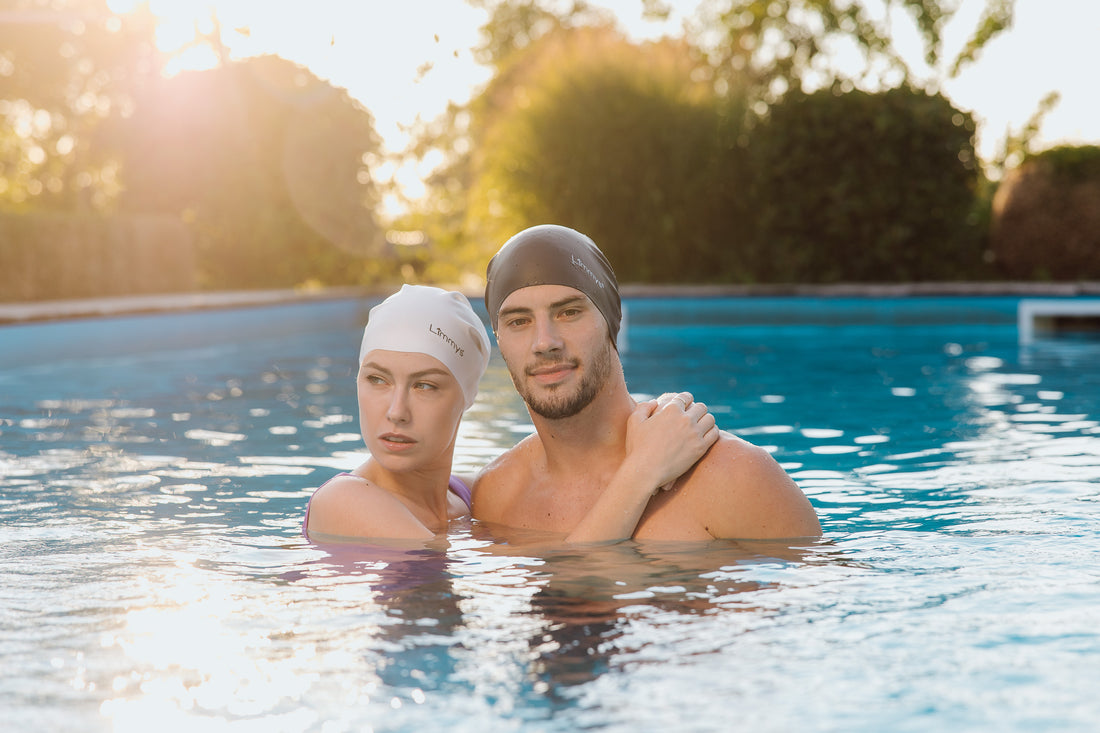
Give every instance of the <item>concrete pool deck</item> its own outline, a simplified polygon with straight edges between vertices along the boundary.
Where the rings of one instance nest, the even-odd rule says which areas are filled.
[[[355,287],[182,293],[0,303],[0,325],[43,321],[116,316],[158,312],[263,306],[286,303],[353,298],[378,297],[392,292],[394,288],[369,288]],[[713,297],[724,296],[747,297],[866,297],[870,298],[936,296],[1001,296],[1048,297],[1100,296],[1100,281],[1067,283],[993,282],[950,282],[866,284],[862,283],[819,285],[668,285],[626,284],[621,287],[623,297]],[[465,290],[470,299],[482,297],[480,292]]]

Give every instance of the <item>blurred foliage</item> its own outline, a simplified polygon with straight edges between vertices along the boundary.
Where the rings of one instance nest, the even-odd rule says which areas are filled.
[[[987,181],[975,157],[973,120],[935,92],[939,80],[955,75],[1013,22],[1014,0],[985,0],[983,14],[953,59],[944,55],[945,28],[962,6],[955,0],[701,0],[679,38],[641,43],[625,41],[609,12],[582,0],[466,0],[488,14],[476,56],[495,71],[492,80],[466,104],[452,104],[441,118],[422,123],[408,158],[444,157],[427,182],[430,193],[395,221],[381,221],[379,188],[370,171],[385,161],[369,110],[302,67],[272,56],[231,62],[218,28],[193,40],[212,47],[222,62],[214,69],[164,78],[148,6],[116,16],[104,0],[0,0],[0,214],[5,235],[0,264],[28,267],[28,249],[62,231],[64,245],[34,249],[33,256],[58,259],[125,251],[155,266],[138,237],[170,238],[174,267],[190,267],[203,288],[276,287],[409,280],[480,286],[487,258],[515,231],[541,221],[568,224],[588,233],[608,252],[623,281],[753,282],[985,278],[999,272],[1057,278],[1054,269],[1010,268],[1002,246],[991,266],[988,235],[1000,173],[1028,164],[1043,116],[1057,100],[1049,96],[1023,130],[1009,135]],[[931,78],[919,78],[895,49],[890,18],[908,16],[922,43]],[[1089,154],[1060,152],[1031,167],[1094,181]],[[90,265],[104,289],[133,288],[116,268]],[[855,48],[863,56],[862,70],[841,72],[837,54]],[[656,19],[670,12],[664,0],[639,0],[639,9]]]
[[[980,268],[982,237],[973,215],[979,174],[973,143],[975,127],[972,118],[952,106],[944,97],[904,88],[877,94],[824,90],[811,94],[793,93],[775,105],[753,134],[750,146],[755,181],[754,200],[757,227],[753,257],[755,271],[766,281],[818,282],[857,281],[904,281],[971,276]]]
[[[31,212],[17,215],[0,213],[0,300],[15,301],[161,293],[194,291],[197,287],[195,252],[190,233],[178,218],[145,214],[104,216],[96,212],[80,213]]]
[[[1011,27],[1015,0],[986,0],[982,16],[958,55],[943,68],[943,30],[962,5],[951,0],[884,0],[874,3],[833,0],[702,0],[688,32],[693,43],[706,50],[719,77],[756,91],[757,98],[769,103],[788,91],[807,90],[804,83],[812,79],[815,87],[826,87],[838,81],[857,82],[872,75],[896,85],[919,82],[894,44],[888,19],[896,8],[909,15],[923,44],[925,62],[943,76],[953,76],[974,59],[988,41]],[[836,49],[847,46],[858,50],[864,60],[864,70],[852,81],[835,65]],[[651,9],[660,0],[643,0]]]
[[[1020,165],[1026,157],[1035,152],[1034,148],[1044,117],[1050,113],[1060,100],[1060,94],[1052,91],[1042,98],[1036,110],[1022,127],[1016,131],[1008,131],[999,150],[987,164],[990,176],[999,181],[1007,171]]]
[[[1055,280],[1079,280],[1100,278],[1100,146],[1060,146],[1031,156],[1006,175],[993,200],[993,216],[991,224],[991,247],[997,267],[1007,277],[1022,279]]]
[[[101,144],[98,135],[104,124],[132,113],[136,91],[161,72],[153,43],[154,19],[144,8],[125,16],[114,15],[102,0],[0,0],[0,175],[0,212],[71,210],[109,210],[121,187],[120,172],[112,151]]]
[[[1056,180],[1071,184],[1089,181],[1094,182],[1100,181],[1100,146],[1092,145],[1060,145],[1030,156],[1028,160],[1033,160],[1048,166],[1052,177]]]
[[[195,282],[206,288],[288,287],[307,282],[342,284],[392,278],[398,266],[375,218],[379,194],[368,169],[381,149],[371,115],[363,106],[303,68],[274,56],[229,62],[224,48],[218,48],[223,64],[210,71],[185,73],[166,80],[153,40],[154,20],[144,5],[125,15],[112,14],[103,0],[0,0],[0,213],[6,217],[3,262],[29,268],[26,251],[56,268],[69,266],[58,260],[85,254],[88,270],[104,280],[95,285],[101,293],[135,291],[117,271],[98,266],[106,251],[100,243],[130,242],[129,231],[172,232],[171,247],[165,241],[164,266],[176,266],[180,246],[191,247]],[[89,214],[135,221],[182,221],[191,240],[180,244],[176,227],[93,224]],[[65,231],[65,247],[43,247],[50,231]],[[10,218],[39,212],[52,215],[16,222]],[[72,226],[57,222],[64,215],[71,216]],[[78,243],[82,231],[87,241],[82,250]]]
[[[283,59],[267,56],[232,62],[212,70],[185,72],[148,88],[137,101],[135,114],[114,130],[113,146],[121,153],[128,188],[119,201],[121,210],[169,213],[182,217],[195,231],[205,288],[289,287],[310,277],[334,284],[359,282],[364,261],[383,252],[384,241],[373,214],[379,200],[365,161],[380,148],[370,114],[344,92],[324,83],[307,70]]]
[[[611,22],[586,3],[549,0],[470,0],[490,13],[478,58],[495,68],[495,77],[477,97],[425,128],[415,155],[444,150],[447,161],[430,181],[431,193],[418,213],[427,228],[444,223],[432,240],[443,242],[452,266],[477,270],[510,234],[532,224],[551,220],[585,230],[608,251],[623,280],[752,282],[790,277],[814,280],[989,277],[991,270],[982,258],[993,188],[981,177],[973,146],[974,122],[937,95],[906,91],[922,85],[896,52],[882,12],[871,13],[870,4],[813,0],[702,0],[682,41],[635,45],[614,34]],[[943,32],[959,4],[932,0],[880,3],[888,16],[896,9],[909,14],[925,46],[925,61],[944,76],[958,73],[990,39],[1011,26],[1013,1],[987,0],[984,13],[957,58],[943,58]],[[829,118],[823,128],[788,120],[810,78],[829,89],[825,96],[854,96],[817,111]],[[853,44],[865,54],[864,77],[848,79],[832,66],[832,54],[840,43]],[[789,134],[801,160],[830,190],[817,194],[781,156]],[[811,199],[835,196],[840,185],[850,196],[831,212],[812,212]],[[894,78],[897,93],[869,95],[856,89]],[[669,11],[661,0],[641,0],[646,13],[659,19]],[[842,182],[824,179],[826,162],[843,166]],[[782,232],[783,245],[764,243],[765,232]],[[785,207],[780,192],[786,183],[795,199]],[[923,218],[907,199],[932,206]],[[824,243],[816,226],[823,223],[833,232]],[[821,255],[832,246],[841,247],[835,258]],[[862,220],[841,217],[864,208]],[[858,257],[841,256],[865,244]],[[867,139],[844,135],[849,126]]]
[[[737,228],[745,222],[742,152],[737,143],[745,117],[743,97],[714,95],[709,72],[680,41],[633,45],[607,27],[556,32],[537,41],[507,89],[496,89],[501,107],[510,110],[482,129],[470,199],[469,228],[485,241],[500,243],[515,230],[504,222],[555,222],[576,228],[592,236],[615,264],[619,277],[627,281],[711,280],[736,278]]]

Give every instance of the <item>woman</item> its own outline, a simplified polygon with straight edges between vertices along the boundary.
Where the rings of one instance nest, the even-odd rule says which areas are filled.
[[[478,382],[489,364],[490,342],[484,326],[463,294],[425,286],[406,285],[370,311],[361,346],[357,384],[360,428],[371,457],[351,472],[338,474],[316,490],[307,507],[302,533],[318,542],[351,542],[367,539],[402,539],[429,540],[446,532],[450,521],[470,515],[470,490],[464,481],[450,473],[458,428],[463,412],[474,403]],[[697,408],[689,413],[690,395],[684,392],[669,399],[639,404],[635,435],[630,451],[644,457],[654,476],[669,474],[670,466],[683,466],[672,477],[689,468],[705,451],[717,435],[712,416]],[[639,488],[638,501],[648,501],[656,486]]]
[[[489,362],[490,341],[483,325],[463,294],[424,286],[406,285],[370,311],[362,342],[357,383],[360,428],[371,457],[352,472],[339,474],[318,488],[309,502],[303,529],[307,536],[320,541],[347,541],[352,538],[393,538],[430,539],[446,530],[449,521],[469,515],[470,490],[462,480],[450,475],[457,430],[464,410],[472,405],[477,393],[477,385]]]

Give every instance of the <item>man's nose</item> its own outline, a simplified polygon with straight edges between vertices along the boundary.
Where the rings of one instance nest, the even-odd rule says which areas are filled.
[[[556,351],[561,349],[562,343],[559,329],[552,318],[535,317],[535,340],[533,346],[533,350],[537,353],[543,353]]]

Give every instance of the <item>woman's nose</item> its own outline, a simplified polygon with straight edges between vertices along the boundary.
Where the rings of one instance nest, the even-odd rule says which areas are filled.
[[[394,389],[386,415],[387,419],[394,423],[400,423],[407,422],[409,418],[408,402],[405,391],[400,389]]]

